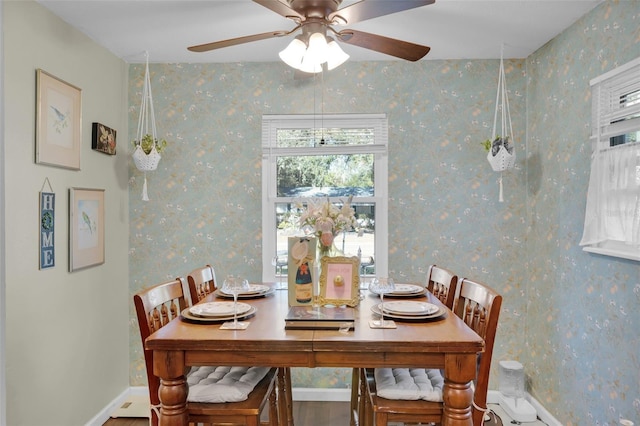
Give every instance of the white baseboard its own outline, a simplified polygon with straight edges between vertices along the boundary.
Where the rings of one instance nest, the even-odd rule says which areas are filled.
[[[139,399],[131,397],[146,397],[148,400],[148,387],[131,387],[127,389],[120,394],[89,421],[84,426],[102,426],[111,416],[115,412],[127,402],[133,399]],[[294,401],[326,401],[349,402],[351,397],[351,389],[334,389],[312,388],[292,388],[292,394]]]
[[[350,402],[351,398],[351,389],[346,389],[308,388],[298,388],[294,387],[292,390],[292,397],[294,401],[320,401],[343,402]]]
[[[87,422],[85,426],[102,426],[111,416],[111,414],[124,404],[132,396],[144,396],[148,398],[148,387],[130,387],[126,389],[98,413],[89,421]]]
[[[351,389],[302,388],[294,388],[292,390],[293,401],[318,401],[349,402],[351,397]],[[124,391],[87,423],[86,426],[102,426],[111,416],[111,414],[124,404],[132,396],[144,396],[148,397],[148,387],[130,387]],[[536,410],[538,417],[544,422],[550,426],[564,426],[552,416],[537,400],[527,393],[526,397]],[[498,404],[498,391],[492,390],[488,390],[487,403]]]
[[[530,394],[526,393],[525,397],[531,404],[535,409],[538,417],[545,423],[550,426],[564,426],[550,413],[534,398]],[[498,396],[499,392],[494,390],[489,390],[487,394],[487,404],[498,404]]]

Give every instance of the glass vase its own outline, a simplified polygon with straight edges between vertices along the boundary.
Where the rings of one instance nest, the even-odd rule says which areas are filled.
[[[342,256],[345,254],[335,245],[335,236],[330,245],[324,245],[319,237],[317,240],[317,252],[318,263],[319,263],[323,256],[331,257]]]

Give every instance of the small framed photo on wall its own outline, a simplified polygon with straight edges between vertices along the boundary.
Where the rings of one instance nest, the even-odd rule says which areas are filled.
[[[92,125],[92,149],[109,155],[116,155],[116,130],[110,128],[100,123],[94,122]]]
[[[359,259],[356,257],[346,257],[342,256],[334,257],[325,257],[321,258],[321,269],[319,285],[320,289],[318,299],[319,305],[329,305],[340,306],[345,305],[354,307],[358,305],[360,300],[359,287]]]

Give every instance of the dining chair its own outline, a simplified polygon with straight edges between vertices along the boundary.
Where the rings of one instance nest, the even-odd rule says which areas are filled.
[[[458,282],[458,278],[457,275],[447,269],[438,266],[434,264],[430,266],[427,274],[426,285],[427,289],[446,306],[452,310]]]
[[[452,310],[458,282],[458,278],[456,274],[447,269],[430,264],[426,279],[426,288],[448,308]],[[360,368],[354,368],[352,372],[351,405],[351,426],[358,424],[363,422],[363,418],[358,414],[363,411],[364,400],[360,398],[361,393],[360,388],[360,377],[364,375]],[[369,381],[373,376],[373,371],[371,371],[364,377],[369,377]]]
[[[192,304],[197,303],[213,292],[217,289],[216,282],[215,269],[208,264],[193,270],[187,275],[187,280]],[[288,426],[293,426],[293,411],[292,398],[291,377],[290,368],[280,368],[278,372],[278,387],[279,393],[284,397],[279,397],[278,401],[280,405],[280,417],[286,416],[282,422]]]
[[[413,368],[382,368],[373,370],[369,369],[361,369],[361,386],[365,395],[363,404],[362,426],[386,426],[390,422],[418,423],[423,422],[441,423],[443,414],[442,389],[444,380],[439,369]],[[478,355],[476,380],[471,384],[474,392],[472,415],[474,426],[481,426],[486,409],[486,401],[492,355],[502,301],[502,296],[486,285],[464,278],[460,282],[453,306],[453,312],[459,317],[485,341],[484,351]],[[435,399],[429,402],[428,398]]]
[[[278,415],[276,395],[276,368],[246,367],[193,367],[187,376],[189,391],[187,399],[187,412],[189,423],[216,424],[234,424],[250,426],[260,425],[261,414],[268,403],[269,409],[269,426],[278,426]],[[150,424],[158,425],[160,401],[158,393],[161,381],[153,373],[153,351],[144,349],[145,340],[153,333],[179,316],[182,311],[188,307],[184,290],[184,279],[176,278],[175,280],[162,283],[143,290],[134,295],[134,301],[144,353],[149,390],[151,409]],[[228,402],[228,395],[247,395],[245,400]],[[238,383],[245,380],[255,384],[252,390]]]
[[[210,265],[208,264],[203,267],[197,268],[190,272],[187,276],[191,304],[194,304],[203,299],[209,294],[214,292],[217,288],[216,284],[215,269]]]

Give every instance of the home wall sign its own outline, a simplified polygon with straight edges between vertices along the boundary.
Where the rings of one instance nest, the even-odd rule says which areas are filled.
[[[40,221],[39,230],[40,238],[39,259],[39,270],[51,268],[55,266],[55,236],[54,232],[55,228],[55,195],[47,177],[39,194],[40,210]],[[48,185],[50,192],[43,192],[45,185]]]

